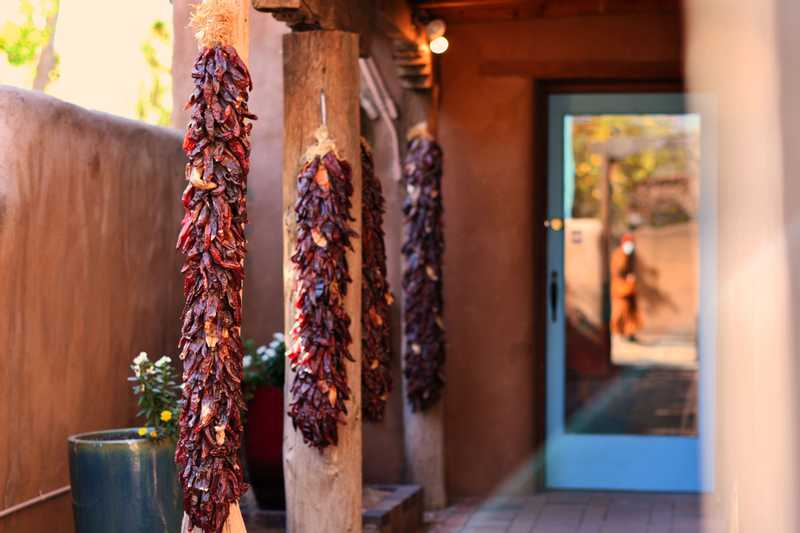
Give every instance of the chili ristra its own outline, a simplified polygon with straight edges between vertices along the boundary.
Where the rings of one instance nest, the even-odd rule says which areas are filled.
[[[380,180],[375,176],[373,155],[366,141],[361,139],[362,181],[363,185],[362,208],[362,396],[363,414],[366,420],[376,422],[383,419],[385,408],[392,386],[390,350],[389,309],[394,300],[387,282],[386,252],[382,225],[385,206]]]
[[[405,375],[407,397],[414,411],[424,410],[438,402],[444,388],[445,336],[443,319],[442,262],[444,247],[442,218],[443,212],[441,193],[442,163],[442,149],[424,128],[415,128],[410,134],[403,170],[403,181],[406,191],[403,207],[405,236],[402,252],[405,259],[402,286],[404,294]]]
[[[295,374],[290,388],[291,398],[288,409],[294,428],[302,433],[305,444],[321,449],[338,443],[338,424],[343,422],[348,410],[345,403],[352,395],[347,383],[345,360],[355,361],[349,350],[352,340],[349,330],[351,320],[345,309],[344,301],[351,278],[345,253],[353,248],[350,240],[357,236],[350,226],[354,219],[351,215],[353,187],[350,163],[339,158],[325,128],[321,127],[317,134],[317,143],[307,151],[306,161],[297,178],[297,198],[294,210],[296,217],[296,245],[291,259],[295,267],[295,319],[291,334],[291,351],[288,356]]]
[[[181,198],[185,211],[176,247],[185,255],[183,268],[185,301],[179,346],[183,369],[183,408],[180,418],[180,435],[175,453],[183,489],[184,507],[191,525],[207,533],[221,533],[231,506],[246,489],[239,454],[242,425],[240,411],[244,406],[241,388],[242,371],[241,310],[244,273],[247,175],[249,168],[251,119],[256,119],[248,110],[248,93],[252,88],[249,71],[232,46],[216,45],[202,50],[193,67],[194,90],[187,105],[192,111],[182,147],[189,159],[186,169],[187,186]]]

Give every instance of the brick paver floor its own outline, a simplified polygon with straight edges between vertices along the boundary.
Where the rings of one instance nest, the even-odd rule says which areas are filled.
[[[719,530],[710,519],[703,520],[701,498],[697,495],[687,494],[622,493],[609,492],[554,491],[541,493],[526,497],[513,497],[495,498],[484,501],[466,500],[459,502],[445,510],[427,516],[427,533],[701,533],[715,533]]]

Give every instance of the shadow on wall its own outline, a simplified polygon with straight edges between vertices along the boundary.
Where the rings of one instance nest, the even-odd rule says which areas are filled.
[[[181,299],[180,259],[174,248],[181,212],[184,160],[179,132],[83,109],[37,93],[0,87],[0,301],[4,318],[0,323],[0,342],[5,348],[0,375],[0,423],[4,435],[14,436],[22,445],[11,446],[7,438],[0,445],[0,506],[1,510],[69,483],[65,437],[78,432],[131,425],[135,405],[126,379],[131,358],[142,349],[152,354],[175,354]],[[14,514],[1,520],[0,531],[73,531],[69,494]]]

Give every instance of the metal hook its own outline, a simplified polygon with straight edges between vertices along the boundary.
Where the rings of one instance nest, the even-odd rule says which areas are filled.
[[[327,127],[327,116],[326,99],[324,89],[320,89],[320,108],[322,125]]]

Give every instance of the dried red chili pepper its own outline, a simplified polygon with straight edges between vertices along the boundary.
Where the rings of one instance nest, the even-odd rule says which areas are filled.
[[[249,169],[251,119],[256,119],[248,110],[248,91],[253,88],[248,70],[232,46],[217,45],[202,49],[192,71],[195,87],[187,106],[193,109],[182,146],[190,162],[186,165],[186,179],[190,182],[182,196],[185,212],[176,247],[186,256],[183,267],[185,302],[179,346],[183,369],[183,404],[176,455],[184,496],[184,508],[192,526],[208,533],[221,533],[231,506],[246,489],[239,459],[239,450],[242,427],[240,412],[244,407],[242,392],[241,292],[244,275],[247,173]]]
[[[445,338],[443,318],[442,261],[444,246],[442,218],[443,212],[441,193],[442,163],[442,149],[424,128],[415,128],[410,134],[403,170],[403,179],[407,194],[403,204],[405,239],[402,250],[405,260],[402,286],[404,293],[405,376],[407,388],[407,397],[414,411],[423,410],[435,404],[441,396],[444,386]]]
[[[349,163],[338,158],[333,144],[323,126],[317,133],[317,144],[308,150],[305,164],[297,177],[297,198],[295,206],[297,237],[292,261],[296,271],[295,304],[297,314],[291,334],[293,350],[288,355],[295,374],[290,390],[292,397],[288,410],[295,429],[299,429],[308,445],[321,449],[338,443],[338,425],[348,412],[345,404],[351,393],[347,383],[345,359],[354,360],[348,349],[352,341],[349,330],[350,318],[344,308],[344,298],[351,280],[346,257],[347,249],[352,249],[351,239],[358,235],[350,228],[353,187]]]
[[[380,180],[375,176],[373,157],[366,140],[361,140],[362,181],[363,185],[362,208],[362,410],[366,420],[375,422],[383,419],[385,408],[392,386],[390,353],[389,308],[393,301],[393,297],[389,289],[387,278],[386,255],[383,227],[384,201]]]

